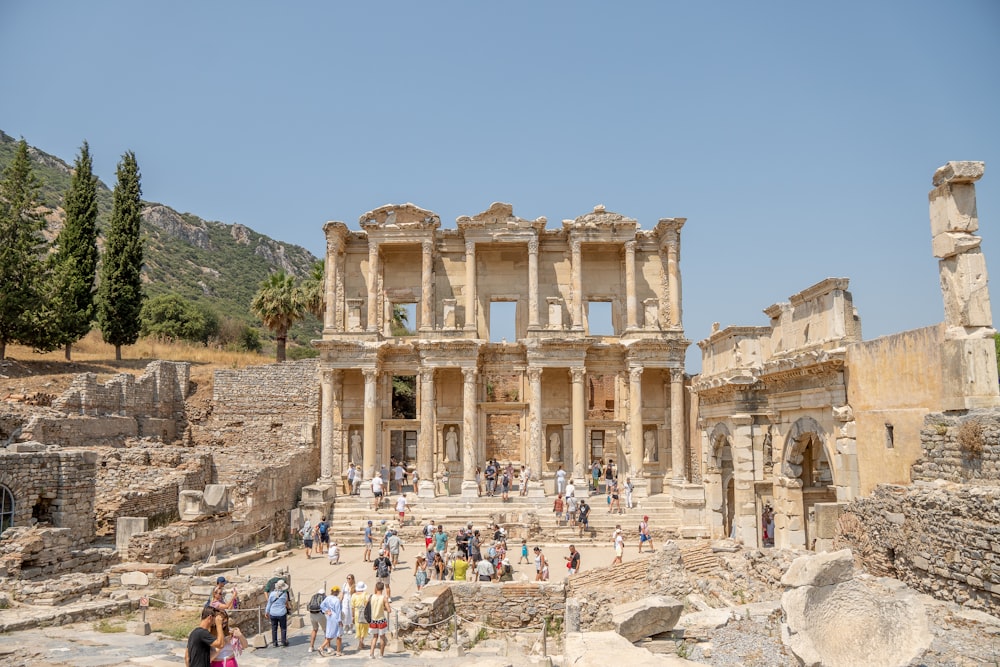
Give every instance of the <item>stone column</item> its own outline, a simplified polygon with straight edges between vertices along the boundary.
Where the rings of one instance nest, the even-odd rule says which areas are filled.
[[[528,329],[535,329],[539,328],[538,275],[538,257],[539,241],[536,239],[530,239],[528,244]]]
[[[433,267],[434,255],[433,257],[434,243],[432,240],[425,240],[422,244],[422,269],[421,292],[421,314],[420,331],[431,331],[433,328]]]
[[[367,325],[366,330],[369,332],[377,332],[379,319],[378,314],[378,278],[380,269],[379,264],[379,247],[376,241],[369,239],[368,292]]]
[[[572,430],[572,474],[577,496],[589,496],[587,477],[587,453],[585,425],[585,380],[586,372],[585,368],[572,368],[570,372],[572,380],[572,410],[571,414]]]
[[[320,445],[321,464],[320,481],[327,483],[334,483],[335,457],[335,438],[340,432],[342,425],[342,396],[343,370],[323,369],[321,379],[322,409],[321,414],[321,441]]]
[[[342,223],[331,222],[324,225],[324,231],[326,235],[327,247],[324,268],[324,296],[325,300],[324,317],[324,330],[343,330],[343,318],[342,313],[343,305],[338,299],[338,287],[343,278],[339,275],[340,267],[339,260],[343,249],[345,228]]]
[[[582,292],[582,262],[581,241],[578,239],[571,239],[571,277],[573,296],[573,301],[571,311],[572,325],[572,329],[578,331],[583,329],[582,320],[583,297]]]
[[[418,492],[419,497],[434,497],[434,475],[435,469],[434,452],[435,430],[435,402],[434,369],[424,369],[419,372],[420,386],[420,428],[417,455],[417,470],[420,478]]]
[[[378,404],[377,400],[378,370],[374,368],[366,368],[362,370],[365,382],[364,395],[363,457],[362,467],[363,471],[363,480],[368,481],[373,478],[376,465],[377,440]],[[371,496],[371,490],[368,485],[362,484],[362,495]]]
[[[636,291],[635,268],[635,258],[636,240],[625,241],[624,247],[625,251],[625,271],[626,293],[626,329],[631,330],[637,328],[637,308]]]
[[[683,483],[686,478],[685,462],[686,458],[686,437],[684,425],[684,370],[673,367],[670,371],[671,386],[670,399],[671,449],[672,478],[675,483]]]
[[[628,423],[629,433],[629,470],[637,490],[641,487],[645,488],[644,478],[645,476],[643,455],[644,451],[642,416],[642,374],[644,370],[642,366],[636,366],[629,369],[629,419]]]
[[[669,287],[669,323],[671,327],[677,328],[682,326],[681,297],[681,281],[679,265],[679,256],[680,252],[679,229],[668,234],[667,245],[667,271]]]
[[[529,452],[528,459],[532,472],[533,480],[529,486],[529,495],[544,495],[544,489],[542,485],[542,469],[544,457],[544,435],[542,431],[541,414],[542,395],[541,382],[542,368],[528,368],[527,372],[529,380],[530,401],[529,412]]]
[[[475,479],[475,472],[478,462],[477,447],[478,419],[477,421],[478,409],[476,397],[476,386],[477,368],[462,368],[463,378],[463,426],[462,430],[463,444],[463,468],[462,497],[469,498],[478,497],[478,489]]]
[[[476,271],[476,243],[472,240],[466,240],[466,274],[465,297],[465,331],[474,334],[477,330],[476,304],[477,300]]]

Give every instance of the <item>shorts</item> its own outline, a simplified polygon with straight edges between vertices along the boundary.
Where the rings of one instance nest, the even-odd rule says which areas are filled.
[[[327,544],[328,546],[330,539],[329,540],[329,535],[328,533],[326,534],[320,534],[320,543],[323,544]]]
[[[623,554],[623,548],[620,544],[615,547],[615,555],[620,558]]]
[[[647,535],[640,535],[640,542],[644,542],[649,541],[652,539]]]
[[[400,521],[403,521],[405,516],[405,511],[400,511],[399,513],[398,511]]]
[[[326,624],[326,617],[324,613],[320,612],[310,612],[309,614],[312,630],[323,632],[325,632]]]
[[[337,618],[335,623],[333,617],[330,618],[331,622],[327,623],[324,635],[326,639],[336,639],[342,637],[342,625]]]
[[[369,624],[369,630],[371,635],[375,637],[386,636],[388,627],[388,619],[381,619],[379,620],[371,621]]]
[[[305,548],[311,548],[313,545],[313,540],[312,538],[308,538],[303,540]]]
[[[383,492],[381,491],[375,491],[377,492],[373,492],[374,497],[375,497],[379,498],[383,496]]]
[[[390,583],[390,578],[391,577],[388,576],[384,577],[376,577],[376,583],[381,582],[387,587],[389,587]]]

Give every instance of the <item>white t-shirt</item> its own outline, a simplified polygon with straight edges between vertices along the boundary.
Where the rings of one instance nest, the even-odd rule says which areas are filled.
[[[396,506],[396,511],[401,513],[405,511],[407,504],[405,497],[401,496],[397,499]]]
[[[395,476],[395,480],[399,481],[403,479],[405,471],[401,465],[397,465],[394,471]]]
[[[575,492],[575,486],[571,481],[566,487],[565,492],[565,496],[568,498],[574,496]]]
[[[383,485],[383,481],[381,476],[377,476],[373,478],[371,484],[373,493],[381,493]]]

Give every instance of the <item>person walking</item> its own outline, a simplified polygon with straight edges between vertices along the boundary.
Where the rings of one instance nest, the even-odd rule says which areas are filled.
[[[648,544],[650,551],[654,550],[652,542],[652,539],[649,527],[649,517],[644,515],[639,525],[639,553],[641,553],[644,545]]]
[[[376,511],[380,510],[383,493],[383,488],[384,484],[383,479],[380,473],[376,472],[371,482],[371,487],[373,494],[373,509]]]
[[[210,660],[212,651],[221,648],[225,641],[223,627],[223,620],[219,610],[211,606],[206,606],[202,608],[200,624],[189,633],[185,655],[185,667],[210,667]]]
[[[599,491],[599,482],[601,474],[601,460],[596,460],[592,462],[591,473],[591,479],[594,493]]]
[[[323,633],[325,638],[326,617],[322,609],[322,605],[327,596],[325,590],[321,588],[310,599],[307,605],[311,627],[310,639],[308,652],[314,652],[315,648],[315,641],[318,634]]]
[[[351,596],[350,605],[355,631],[355,635],[358,641],[358,651],[365,649],[364,640],[368,636],[370,629],[369,624],[362,617],[363,610],[367,604],[369,597],[365,582],[359,580],[355,587],[355,593]]]
[[[397,531],[394,528],[389,534],[386,541],[386,545],[390,554],[393,567],[399,564],[399,561],[400,550],[405,549],[403,542],[399,536]]]
[[[320,654],[326,656],[334,655],[342,656],[342,610],[341,588],[334,585],[330,590],[330,594],[322,601],[321,610],[325,617],[325,628],[324,641],[319,650]],[[336,651],[334,652],[331,642],[336,639]]]
[[[314,533],[313,526],[309,518],[307,518],[304,523],[300,531],[299,531],[302,538],[307,559],[311,559],[311,552],[314,542]]]
[[[379,581],[375,587],[375,592],[371,597],[371,620],[369,624],[370,633],[373,637],[371,645],[370,657],[374,659],[376,645],[379,645],[380,657],[384,657],[385,648],[387,643],[388,625],[388,620],[391,610],[389,594],[383,582]]]
[[[580,537],[583,537],[584,533],[589,530],[589,514],[591,509],[585,500],[581,500],[578,513],[578,523],[580,531],[579,533]]]
[[[536,570],[536,576],[535,581],[547,581],[549,577],[549,570],[547,561],[540,547],[535,546],[533,550]]]
[[[614,565],[623,563],[624,545],[624,539],[622,530],[619,523],[616,527],[613,537],[613,541],[615,553],[615,557],[611,564]]]
[[[624,486],[624,490],[626,502],[626,509],[633,509],[633,492],[634,486],[631,481],[629,477],[626,477]]]
[[[581,554],[576,550],[575,545],[570,544],[569,547],[569,555],[564,557],[567,563],[568,574],[572,575],[579,572],[581,568]]]
[[[556,473],[556,488],[557,494],[563,494],[566,489],[566,472],[561,464],[560,465]]]
[[[318,546],[316,550],[318,554],[326,553],[329,549],[330,541],[329,529],[330,527],[326,516],[322,516],[321,521],[316,526],[316,531],[318,535]]]
[[[373,522],[369,519],[365,528],[364,529],[363,541],[364,545],[364,555],[363,562],[371,562],[371,554],[373,546]]]
[[[388,549],[385,549],[381,554],[373,563],[373,569],[376,579],[376,591],[380,585],[387,595],[391,596],[390,577],[393,566]]]
[[[408,504],[405,493],[401,493],[396,502],[395,508],[398,515],[399,526],[403,527],[405,523],[405,517]]]
[[[265,615],[271,622],[272,645],[276,646],[288,647],[287,636],[287,621],[289,594],[289,586],[283,578],[275,583],[274,590],[269,594],[265,608]],[[281,640],[279,645],[278,638],[278,633],[279,627]]]
[[[563,517],[563,513],[565,508],[562,493],[560,492],[557,496],[553,503],[553,511],[557,524],[560,525],[562,521]]]
[[[624,514],[624,510],[622,509],[620,495],[621,495],[618,480],[613,478],[609,481],[611,502],[609,509],[609,513],[613,513]]]

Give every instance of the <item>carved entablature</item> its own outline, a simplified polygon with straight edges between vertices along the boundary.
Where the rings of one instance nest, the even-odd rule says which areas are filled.
[[[320,355],[324,365],[331,368],[354,368],[363,363],[372,364],[377,363],[382,343],[337,339],[313,340],[312,345],[320,351]]]
[[[761,406],[766,405],[766,398],[767,385],[759,382],[750,385],[739,385],[725,384],[707,389],[692,389],[699,395],[699,404],[707,407],[722,404],[737,406],[739,410],[759,412]]]
[[[842,387],[844,383],[843,375],[844,363],[844,358],[842,357],[806,366],[790,367],[774,372],[769,372],[764,376],[768,393],[781,393],[793,391],[801,391],[823,387],[830,388]]]
[[[838,348],[861,340],[861,326],[851,295],[847,290],[849,282],[848,278],[828,278],[790,297],[788,302],[775,304],[763,311],[771,319],[771,355],[775,358],[808,350]]]
[[[484,368],[492,367],[497,368],[519,368],[524,369],[527,365],[527,357],[524,345],[518,344],[494,345],[480,347],[480,355],[479,357],[480,365]]]
[[[361,228],[369,232],[385,229],[425,230],[434,230],[440,227],[440,218],[436,213],[421,208],[411,203],[385,205],[364,214],[358,219]]]
[[[457,365],[470,365],[475,366],[478,362],[481,344],[473,340],[442,341],[425,340],[417,342],[416,346],[423,364],[435,367],[453,367]]]
[[[494,202],[487,210],[473,216],[460,216],[456,221],[458,229],[467,235],[471,231],[502,232],[506,230],[515,231],[528,231],[537,233],[545,229],[547,221],[546,217],[540,217],[534,220],[530,220],[518,217],[513,214],[513,208],[511,204]]]

